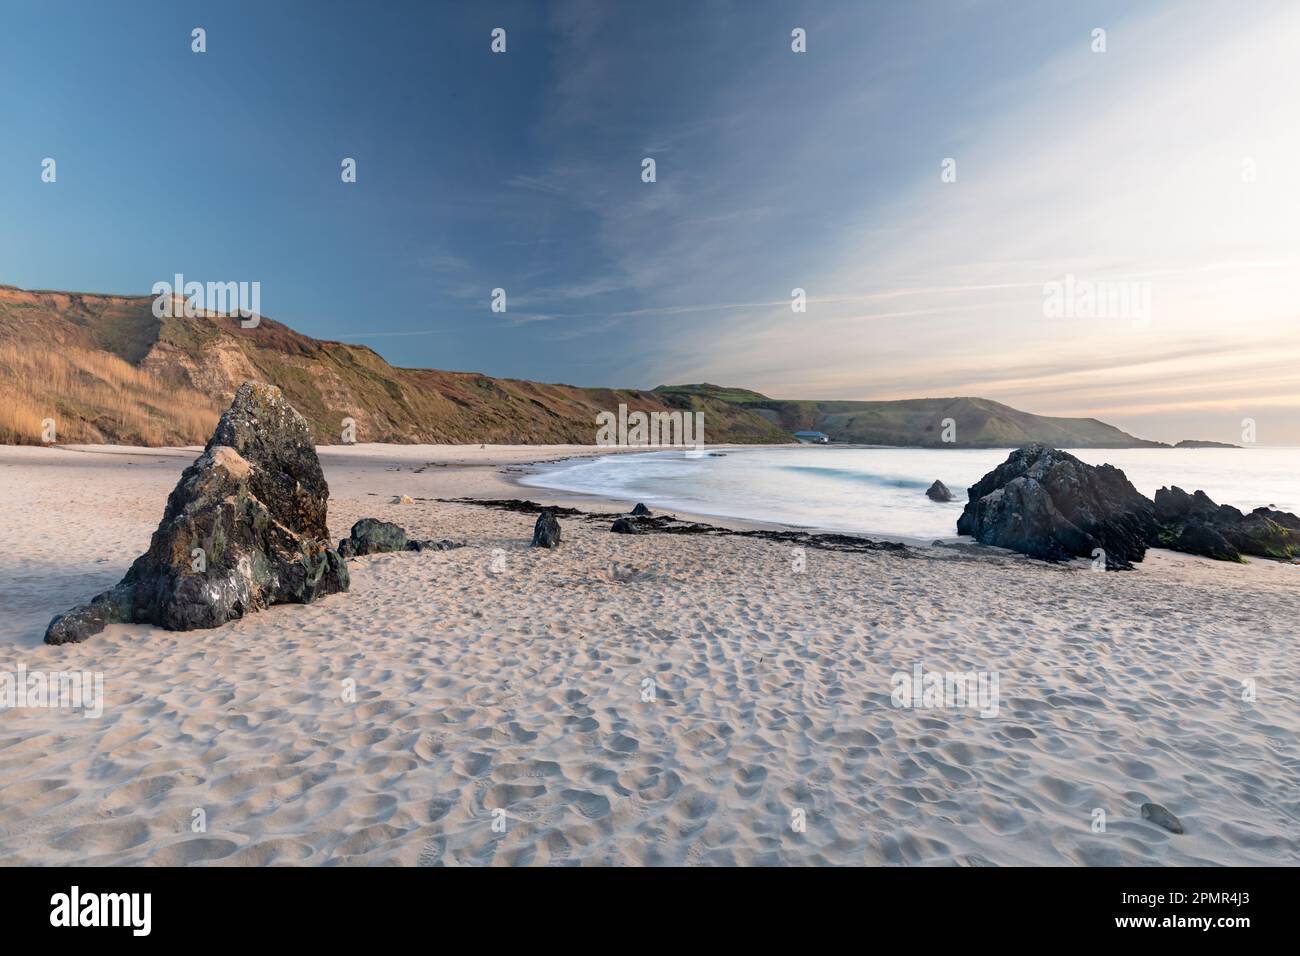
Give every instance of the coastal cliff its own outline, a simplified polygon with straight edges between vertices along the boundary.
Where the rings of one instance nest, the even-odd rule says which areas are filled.
[[[813,401],[773,399],[754,391],[708,385],[661,386],[652,390],[582,387],[494,377],[479,373],[394,367],[369,347],[313,338],[265,317],[249,329],[227,315],[155,317],[152,297],[24,290],[0,285],[0,444],[38,444],[47,418],[55,423],[57,442],[157,445],[202,444],[244,380],[275,384],[305,419],[318,443],[339,443],[346,418],[355,423],[355,441],[396,443],[595,444],[597,414],[623,406],[647,412],[703,412],[708,443],[789,443],[795,431],[819,430],[835,442],[944,447],[1005,447],[1036,441],[1067,447],[1133,447],[1153,445],[1097,420],[1038,416],[981,398],[932,398],[897,401]],[[943,441],[944,420],[954,421],[956,442]]]

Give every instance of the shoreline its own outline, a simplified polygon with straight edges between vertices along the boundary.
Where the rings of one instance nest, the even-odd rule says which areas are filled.
[[[564,507],[630,510],[637,501],[590,492],[523,484],[522,476],[534,475],[565,462],[623,454],[652,454],[665,450],[635,446],[558,445],[440,445],[359,443],[350,445],[321,445],[316,447],[323,467],[349,465],[373,468],[379,466],[392,473],[435,474],[443,470],[474,476],[470,494],[438,494],[431,497],[535,498]],[[800,531],[817,534],[845,534],[876,541],[901,543],[916,548],[932,547],[937,541],[947,546],[976,544],[970,537],[956,534],[955,525],[949,533],[920,535],[867,529],[848,529],[813,523],[774,521],[696,509],[653,506],[657,512],[672,513],[681,519],[747,530]],[[7,456],[26,458],[65,451],[73,455],[126,457],[136,459],[171,459],[188,463],[201,454],[202,446],[165,446],[157,447],[77,444],[52,446],[0,445],[0,465],[7,463]],[[737,444],[708,446],[728,452],[807,447],[801,442],[781,444]],[[898,450],[911,446],[843,445],[827,447]],[[1188,451],[1219,451],[1223,449],[1174,449]],[[1270,449],[1290,446],[1266,446]]]
[[[333,458],[352,460],[389,461],[398,456],[374,453],[370,449],[419,449],[449,456],[449,460],[435,463],[435,467],[461,469],[463,473],[481,472],[482,479],[472,494],[440,497],[469,497],[486,499],[520,497],[583,510],[598,508],[626,513],[638,502],[633,500],[586,492],[547,488],[523,484],[520,477],[568,461],[601,457],[611,454],[647,454],[657,450],[638,447],[565,446],[488,446],[481,450],[490,460],[459,460],[456,451],[470,446],[430,445],[371,445],[361,452],[351,451],[358,446],[317,446],[322,463],[326,468]],[[718,524],[743,530],[806,531],[812,533],[849,534],[874,540],[895,541],[917,547],[929,546],[933,539],[918,537],[843,531],[811,525],[779,522],[671,508],[667,510],[684,520]],[[745,444],[709,446],[720,450],[737,451],[778,447],[800,447],[796,445],[761,445]],[[428,456],[422,452],[404,457],[411,460]],[[538,457],[537,449],[552,449]],[[339,448],[348,448],[347,452],[336,454]]]
[[[937,539],[945,544],[973,543],[955,534],[946,537],[903,535],[886,532],[847,530],[810,524],[768,521],[759,519],[720,514],[695,509],[685,510],[670,506],[648,505],[657,513],[671,513],[685,520],[733,526],[746,530],[801,531],[816,534],[844,534],[876,541],[900,543],[919,548],[932,546]],[[512,474],[505,479],[519,491],[536,496],[542,493],[568,507],[576,507],[581,503],[611,507],[621,507],[623,500],[593,493],[523,484],[518,474]],[[546,465],[555,465],[569,458],[532,463],[534,470],[527,473],[536,474]],[[740,450],[773,446],[734,445],[716,447]],[[643,453],[654,453],[654,449],[635,449]],[[633,507],[637,502],[633,501],[627,508]]]

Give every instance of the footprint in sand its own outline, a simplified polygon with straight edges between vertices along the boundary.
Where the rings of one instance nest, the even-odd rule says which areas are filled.
[[[739,768],[735,774],[736,779],[735,788],[738,795],[745,799],[752,799],[760,792],[769,772],[761,766]]]
[[[138,819],[124,818],[117,820],[83,824],[63,832],[50,841],[56,848],[72,852],[83,858],[122,851],[143,844],[148,840],[150,832],[148,826]]]
[[[588,791],[572,789],[566,789],[559,794],[563,800],[571,805],[578,813],[589,819],[600,819],[609,815],[611,811],[610,801],[602,795]]]
[[[159,866],[182,866],[221,859],[234,853],[240,848],[233,841],[210,837],[197,837],[163,847],[149,856],[149,863]]]

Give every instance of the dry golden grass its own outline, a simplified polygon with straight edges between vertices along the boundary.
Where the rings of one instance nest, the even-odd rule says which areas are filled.
[[[144,445],[201,444],[208,439],[220,415],[209,399],[194,390],[174,388],[112,354],[71,347],[45,349],[0,345],[0,443],[41,444],[43,419],[54,419],[58,443],[112,442]]]
[[[20,394],[12,392],[6,382],[0,385],[0,443],[9,444],[31,444],[40,442],[43,415],[39,407]]]

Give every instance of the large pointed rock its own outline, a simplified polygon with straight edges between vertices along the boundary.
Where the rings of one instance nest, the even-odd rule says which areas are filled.
[[[1075,557],[1092,557],[1096,548],[1104,551],[1107,570],[1127,569],[1142,559],[1149,544],[1155,540],[1157,528],[1153,503],[1138,492],[1121,470],[1109,465],[1090,466],[1071,455],[1036,442],[1012,452],[1009,458],[968,490],[968,501],[957,523],[958,533],[972,536],[982,543],[1003,547],[1048,560],[1064,560]]]
[[[202,455],[186,469],[168,499],[164,515],[147,552],[138,558],[118,585],[52,621],[45,634],[46,644],[80,642],[114,622],[149,623],[176,630],[214,627],[277,603],[308,603],[324,595],[348,590],[347,564],[329,547],[326,517],[329,492],[307,423],[274,386],[246,381],[220,420]]]

